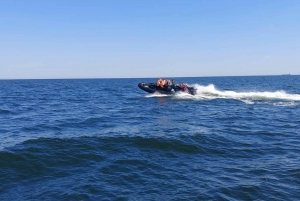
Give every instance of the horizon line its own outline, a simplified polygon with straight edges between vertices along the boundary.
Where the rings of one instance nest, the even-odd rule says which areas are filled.
[[[8,80],[71,80],[88,79],[142,79],[161,78],[159,77],[102,77],[104,78],[98,77],[85,77],[79,78],[73,77],[75,78],[3,78],[5,79],[0,78],[1,81]],[[160,77],[169,78],[200,78],[219,77],[250,77],[269,76],[298,76],[298,74],[275,74],[273,75],[231,75],[207,76],[182,76],[184,77],[178,76],[162,76]]]

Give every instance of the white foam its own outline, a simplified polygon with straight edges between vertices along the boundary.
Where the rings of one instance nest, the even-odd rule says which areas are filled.
[[[296,106],[300,106],[300,102],[296,102],[292,101],[294,102],[277,102],[273,104],[274,106],[289,107]]]
[[[156,93],[148,94],[144,97],[150,98],[153,97],[165,97],[170,96],[170,95],[158,93],[154,92]]]
[[[224,91],[216,89],[214,85],[212,84],[211,84],[207,86],[203,86],[197,84],[193,85],[197,90],[197,92],[196,97],[203,98],[212,99],[219,98],[234,99],[245,100],[243,99],[250,100],[270,100],[274,99],[274,100],[278,99],[283,100],[287,100],[300,101],[300,95],[298,94],[289,94],[282,90],[273,92],[266,91],[264,92],[240,92],[225,90]]]
[[[185,99],[193,99],[195,96],[192,95],[184,92],[177,92],[175,95],[176,98]]]
[[[197,90],[197,95],[191,95],[183,92],[176,93],[176,95],[171,97],[178,99],[203,100],[220,99],[232,99],[239,100],[247,104],[255,104],[259,101],[269,102],[273,100],[282,101],[285,103],[270,103],[277,106],[290,106],[299,105],[298,101],[300,101],[300,94],[289,94],[282,90],[271,92],[273,91],[266,91],[260,92],[258,91],[240,92],[229,90],[219,90],[212,84],[205,86],[197,84],[194,84],[190,86],[194,86]],[[167,95],[158,93],[153,93],[155,94],[150,94],[146,95],[147,98],[154,97],[165,97],[171,95]]]

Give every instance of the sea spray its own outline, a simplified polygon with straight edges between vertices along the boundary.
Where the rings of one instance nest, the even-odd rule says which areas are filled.
[[[191,86],[195,87],[197,89],[197,93],[194,97],[189,94],[183,93],[178,93],[175,97],[179,99],[187,99],[198,100],[209,99],[207,100],[216,99],[231,99],[240,100],[244,102],[249,104],[253,104],[253,101],[270,101],[274,100],[295,101],[300,101],[300,94],[289,94],[282,90],[279,90],[274,92],[270,91],[266,91],[262,92],[257,91],[239,92],[231,90],[220,90],[218,89],[212,84],[205,86],[197,84],[192,84]]]

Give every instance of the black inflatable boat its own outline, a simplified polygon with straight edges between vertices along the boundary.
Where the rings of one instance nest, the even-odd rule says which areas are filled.
[[[183,92],[194,95],[197,93],[196,88],[184,84],[178,85],[177,86],[173,80],[172,79],[172,84],[171,84],[167,86],[162,86],[164,87],[159,86],[158,87],[156,83],[139,83],[138,86],[141,89],[149,93],[153,93],[157,92],[163,94],[174,94],[178,92]]]

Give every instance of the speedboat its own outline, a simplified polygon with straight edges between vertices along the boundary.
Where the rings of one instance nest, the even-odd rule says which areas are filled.
[[[196,88],[189,86],[183,83],[179,85],[176,84],[174,80],[172,80],[172,84],[160,86],[156,83],[145,83],[143,82],[138,84],[138,87],[143,90],[149,93],[153,93],[158,92],[158,93],[170,95],[180,92],[189,93],[187,94],[195,95],[197,91]]]

